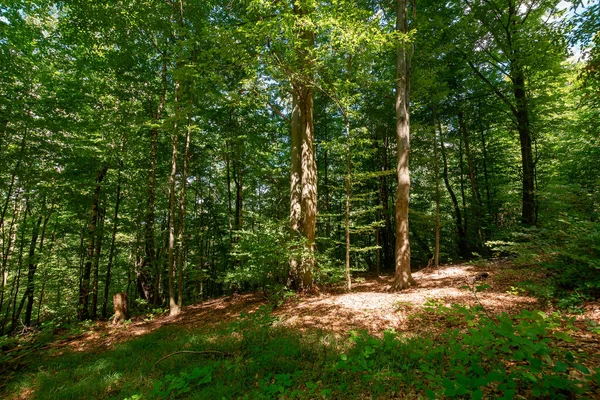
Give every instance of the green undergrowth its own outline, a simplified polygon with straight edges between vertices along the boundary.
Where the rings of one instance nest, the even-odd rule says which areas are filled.
[[[209,399],[428,398],[542,398],[584,398],[598,389],[600,369],[589,370],[590,360],[580,353],[571,353],[559,345],[574,341],[569,333],[576,330],[570,320],[538,312],[524,311],[516,317],[503,315],[490,320],[481,309],[432,304],[418,312],[416,319],[434,313],[438,319],[446,320],[445,329],[432,329],[430,334],[410,336],[386,330],[380,337],[354,331],[341,336],[320,332],[302,332],[281,326],[266,307],[252,314],[245,314],[219,331],[166,326],[146,335],[115,345],[113,349],[81,352],[56,349],[28,361],[28,365],[7,387],[6,396],[28,393],[42,399],[173,399],[178,398]],[[177,351],[188,351],[163,358]]]

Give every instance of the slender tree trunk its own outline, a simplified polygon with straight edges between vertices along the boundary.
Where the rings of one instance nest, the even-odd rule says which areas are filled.
[[[350,264],[350,207],[351,185],[351,150],[350,127],[349,119],[346,116],[346,132],[347,140],[346,155],[347,173],[345,185],[345,239],[346,243],[345,264],[345,290],[350,292],[352,287],[351,283]]]
[[[18,228],[16,221],[19,217],[22,211],[22,207],[17,208],[15,200],[15,205],[11,220],[9,227],[8,236],[8,241],[2,255],[1,267],[0,269],[2,284],[0,294],[0,313],[3,309],[5,293],[8,281],[8,262],[11,255],[14,249],[14,245],[16,238]],[[3,329],[3,324],[0,328],[0,334]]]
[[[48,211],[46,216],[40,215],[36,226],[32,235],[32,240],[29,255],[29,262],[28,279],[26,292],[27,298],[27,302],[24,325],[27,326],[31,326],[31,321],[33,309],[35,285],[35,274],[39,264],[38,260],[43,253],[44,241],[47,225],[50,215]],[[42,233],[41,231],[39,250],[37,259],[35,255],[35,248],[40,225],[43,219]]]
[[[92,270],[93,271],[92,290],[92,296],[90,308],[90,319],[97,319],[98,292],[99,282],[99,262],[102,248],[104,227],[105,213],[106,211],[104,207],[99,210],[99,217],[98,232],[96,236],[96,239],[94,255]]]
[[[384,218],[384,226],[381,232],[381,236],[383,255],[383,261],[384,269],[388,270],[393,268],[394,264],[392,256],[392,244],[393,240],[391,218],[391,214],[389,208],[389,200],[387,175],[383,175],[379,177],[379,193],[382,209],[381,211]],[[388,146],[386,131],[382,129],[382,150],[379,165],[380,171],[385,172],[389,169],[387,156]]]
[[[468,244],[470,248],[469,233],[469,226],[465,191],[464,170],[463,145],[462,134],[459,138],[459,158],[460,180],[460,187],[461,193],[462,209],[464,220],[463,228],[466,238]],[[470,257],[470,251],[467,255],[467,257]]]
[[[31,299],[31,307],[33,304],[33,295],[35,271],[37,267],[37,264],[34,258],[39,233],[39,229],[43,220],[43,216],[41,214],[33,228],[28,258],[28,275],[27,286],[24,294],[19,306],[13,314],[12,327],[13,331],[16,327],[17,321],[20,315],[26,299]],[[29,327],[31,318],[31,311],[28,303],[24,325]],[[18,291],[18,287],[15,296],[15,301]]]
[[[409,166],[410,137],[409,132],[410,127],[409,114],[409,107],[410,57],[407,53],[407,44],[403,43],[397,48],[396,65],[396,129],[397,151],[397,175],[398,185],[396,193],[396,205],[395,209],[396,231],[395,256],[395,275],[391,290],[402,290],[416,284],[411,274],[410,257],[409,227],[408,218],[410,181]],[[408,5],[407,0],[396,0],[397,11],[396,30],[404,34],[408,33]]]
[[[462,110],[458,114],[459,125],[464,146],[464,151],[467,162],[469,179],[471,186],[471,194],[473,207],[473,212],[475,228],[478,234],[479,241],[476,247],[479,248],[483,240],[483,236],[481,228],[481,221],[482,223],[481,215],[482,203],[475,174],[473,162],[471,155],[468,131],[464,119],[464,114]]]
[[[83,268],[82,281],[79,295],[78,312],[78,316],[81,321],[89,319],[89,305],[90,283],[92,269],[92,265],[94,258],[96,233],[99,216],[99,200],[100,192],[102,187],[101,184],[108,170],[108,166],[106,165],[96,173],[96,186],[93,197],[91,218],[88,229],[88,239],[85,266]]]
[[[47,278],[47,271],[44,271],[42,284],[40,296],[38,302],[38,310],[37,315],[36,322],[39,326],[40,320],[40,316],[43,303],[45,294],[45,290]]]
[[[329,238],[331,237],[331,197],[329,180],[328,173],[329,165],[328,154],[328,150],[324,148],[324,176],[325,198],[325,206],[327,214],[326,231],[326,237]]]
[[[459,255],[464,258],[468,258],[469,252],[468,243],[466,233],[463,224],[460,206],[455,193],[450,184],[448,170],[448,166],[443,137],[441,122],[438,120],[438,125],[440,137],[440,147],[443,164],[443,177],[444,183],[453,203],[455,222],[457,231],[458,247]]]
[[[526,96],[525,85],[525,77],[522,68],[515,62],[512,63],[513,69],[513,90],[516,101],[516,116],[521,148],[522,164],[522,174],[523,178],[522,185],[522,213],[521,220],[524,225],[532,225],[536,223],[535,214],[535,167],[533,159],[532,142],[530,129],[528,100]]]
[[[489,179],[487,163],[488,160],[487,149],[485,138],[485,132],[482,128],[481,133],[481,139],[483,155],[483,161],[484,179],[486,195],[488,215],[493,218],[492,213],[492,203],[489,183]]]
[[[21,141],[19,155],[15,166],[11,175],[11,179],[5,201],[0,214],[0,228],[2,228],[4,224],[5,217],[13,190],[17,174],[19,172],[21,163],[26,149],[28,130],[26,129],[24,133]]]
[[[150,163],[148,173],[148,188],[147,195],[148,201],[147,205],[145,231],[145,256],[140,267],[136,272],[137,278],[137,286],[140,297],[145,300],[150,304],[156,304],[159,300],[158,289],[153,283],[153,273],[158,270],[155,243],[155,208],[156,174],[158,139],[158,128],[151,129],[151,145],[149,157]],[[167,80],[167,60],[163,59],[161,71],[161,93],[156,111],[153,117],[155,123],[159,123],[163,112],[166,100]]]
[[[2,325],[3,331],[6,326],[10,312],[12,309],[11,327],[14,331],[16,324],[16,313],[17,305],[16,307],[20,286],[20,280],[23,263],[23,258],[25,242],[25,232],[27,228],[27,219],[29,212],[29,203],[26,198],[26,203],[22,225],[19,249],[17,276],[13,280],[9,302]]]
[[[434,155],[435,189],[436,206],[435,217],[435,240],[434,263],[434,267],[437,268],[439,267],[440,241],[440,192],[439,171],[438,148],[438,144],[437,131],[435,125],[435,118],[434,120],[434,127],[433,125],[434,133],[433,141]]]
[[[179,253],[177,258],[178,266],[178,304],[181,308],[183,304],[183,287],[184,283],[183,278],[183,263],[184,259],[183,242],[185,231],[186,203],[186,193],[188,170],[189,168],[190,152],[191,129],[188,125],[186,132],[184,156],[183,162],[182,181],[181,185],[179,209],[178,239],[179,245],[178,249]]]
[[[169,220],[168,259],[168,279],[169,301],[170,316],[176,315],[181,311],[176,301],[175,297],[174,282],[175,250],[175,216],[176,208],[175,189],[175,184],[177,169],[178,147],[178,137],[177,126],[175,126],[172,136],[172,150],[171,171],[169,181]]]
[[[119,165],[117,182],[115,206],[113,221],[113,226],[109,251],[109,257],[106,272],[102,308],[102,318],[105,319],[108,317],[108,302],[112,271],[114,256],[115,256],[116,242],[116,236],[118,228],[118,220],[121,197],[121,172],[123,164],[122,160],[119,160]]]

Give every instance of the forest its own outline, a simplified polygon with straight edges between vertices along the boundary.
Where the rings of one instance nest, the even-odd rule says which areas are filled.
[[[1,0],[0,15],[0,397],[15,399],[116,399],[193,398],[203,399],[438,398],[600,398],[600,2],[593,0],[139,0]]]

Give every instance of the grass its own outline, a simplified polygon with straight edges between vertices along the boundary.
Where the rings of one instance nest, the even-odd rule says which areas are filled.
[[[168,326],[116,345],[112,349],[89,352],[69,351],[59,355],[56,348],[26,361],[27,365],[6,389],[5,396],[10,397],[24,393],[39,399],[125,399],[184,398],[196,399],[389,398],[512,398],[518,395],[528,398],[542,397],[561,398],[584,397],[599,389],[599,371],[584,366],[590,361],[557,345],[574,340],[565,331],[576,329],[568,320],[538,312],[524,312],[518,317],[501,316],[492,322],[478,309],[437,304],[417,312],[415,319],[433,314],[447,321],[439,333],[417,338],[389,332],[382,337],[373,337],[364,332],[351,332],[342,339],[323,332],[300,332],[277,325],[267,308],[248,314],[218,330],[196,329]],[[155,363],[163,357],[180,350],[193,351],[218,351],[224,354],[178,354]]]

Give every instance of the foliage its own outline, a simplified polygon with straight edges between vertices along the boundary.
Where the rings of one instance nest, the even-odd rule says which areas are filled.
[[[220,331],[201,329],[184,330],[174,327],[166,327],[98,353],[67,352],[63,355],[28,359],[27,372],[9,386],[9,392],[29,388],[38,393],[53,393],[56,399],[109,395],[124,398],[241,398],[254,399],[336,397],[341,396],[387,398],[395,396],[428,397],[512,398],[517,395],[532,398],[567,398],[588,393],[599,383],[599,370],[588,370],[585,355],[564,350],[557,342],[573,342],[570,332],[577,332],[572,320],[536,311],[525,311],[514,317],[502,315],[490,320],[479,307],[473,309],[456,305],[447,306],[433,302],[420,313],[434,313],[454,326],[437,334],[422,334],[416,338],[387,330],[382,336],[372,336],[365,332],[351,332],[344,340],[325,333],[301,333],[277,324],[268,307],[243,316]],[[174,355],[153,367],[153,360],[183,348],[196,351],[209,350],[219,351],[230,355]]]

